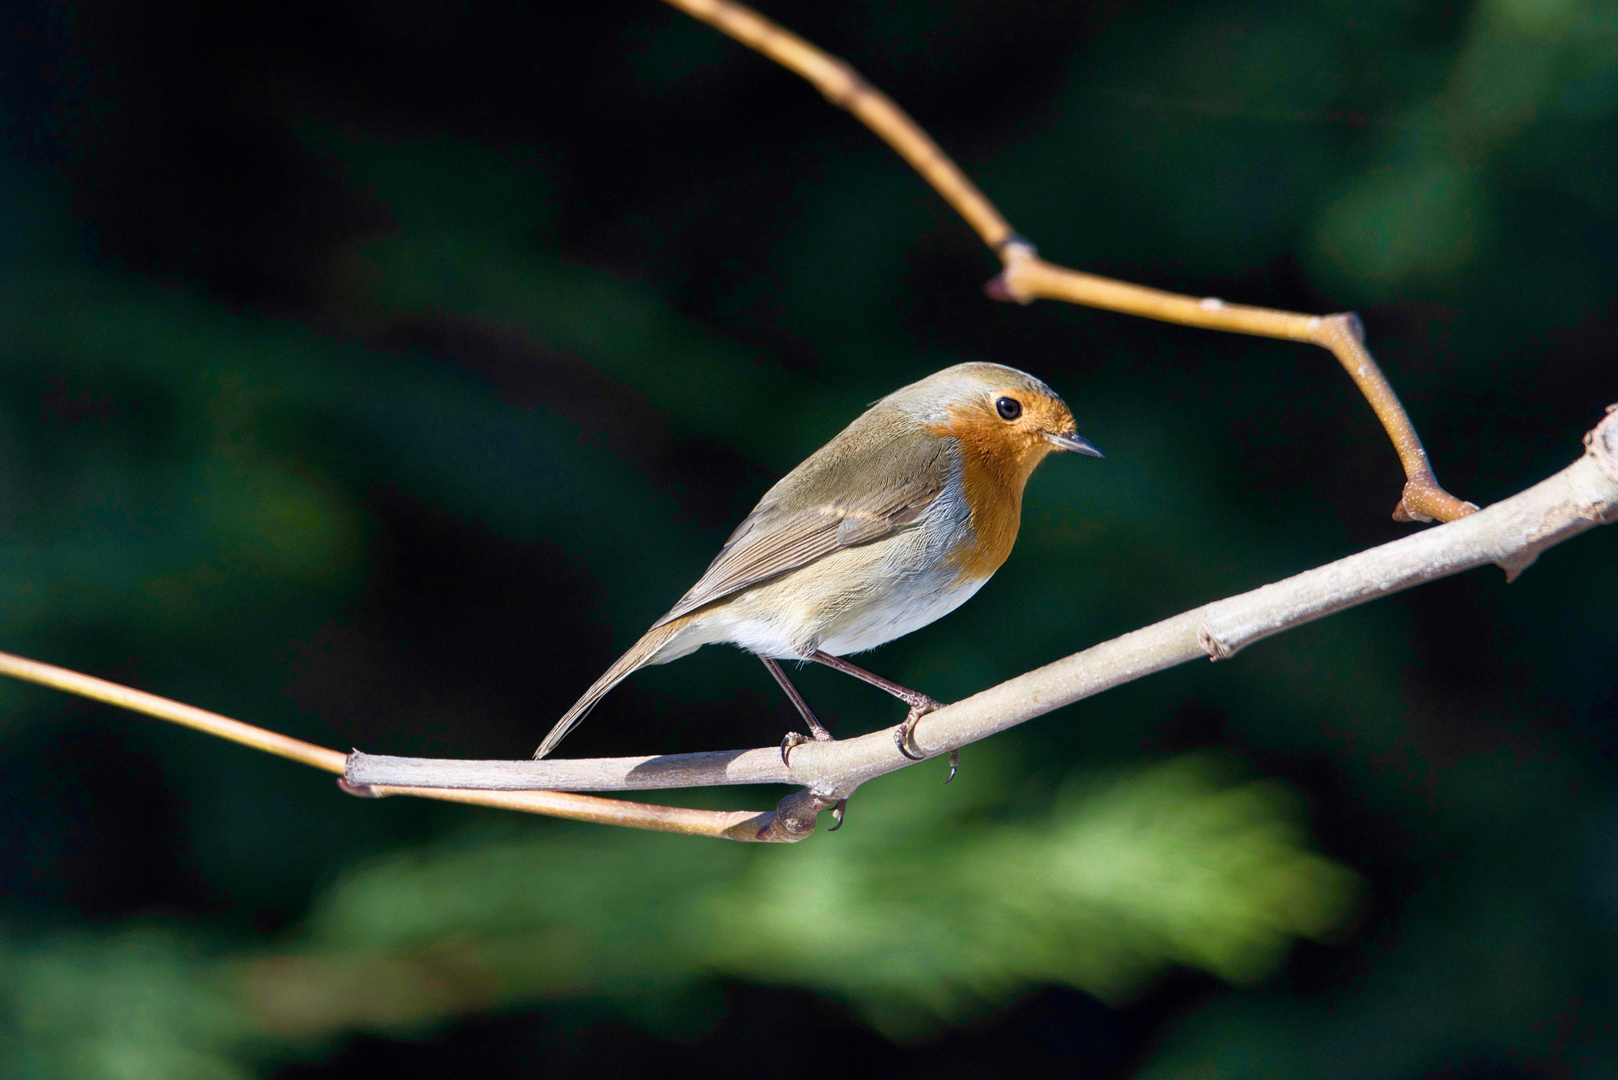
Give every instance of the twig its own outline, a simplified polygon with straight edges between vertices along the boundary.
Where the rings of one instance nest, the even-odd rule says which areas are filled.
[[[1198,658],[1226,660],[1251,643],[1395,592],[1493,562],[1515,577],[1544,550],[1596,526],[1618,520],[1618,404],[1585,440],[1587,451],[1577,462],[1525,491],[1462,519],[1368,550],[1253,591],[1207,605],[1079,652],[924,716],[913,732],[913,744],[929,757],[940,755],[1107,689]],[[351,755],[347,775],[356,782],[499,789],[633,790],[739,784],[786,783],[801,785],[825,805],[851,794],[862,782],[914,763],[898,752],[890,729],[855,738],[802,745],[792,751],[790,768],[782,763],[779,748],[619,759],[463,761]]]
[[[0,674],[165,720],[325,771],[341,775],[344,771],[344,756],[339,752],[266,730],[208,711],[119,684],[38,661],[0,652]]]
[[[347,792],[361,796],[414,795],[438,800],[509,809],[575,820],[710,837],[755,840],[795,840],[813,829],[794,831],[794,818],[776,813],[709,811],[660,806],[553,791],[485,791],[386,785],[356,784],[345,778],[338,783]],[[62,691],[168,721],[341,776],[345,770],[345,754],[136,689],[38,661],[0,652],[0,674]]]
[[[1476,511],[1477,507],[1446,492],[1437,481],[1419,437],[1391,385],[1365,347],[1360,319],[1352,313],[1317,316],[1176,294],[1077,271],[1045,261],[925,131],[892,100],[864,80],[850,66],[744,6],[727,0],[664,0],[672,6],[713,27],[806,79],[833,104],[846,109],[887,143],[931,185],[1002,260],[1003,270],[986,287],[991,298],[1027,303],[1037,299],[1050,299],[1195,327],[1315,344],[1331,352],[1360,389],[1393,443],[1408,480],[1392,516],[1399,521],[1452,521]]]

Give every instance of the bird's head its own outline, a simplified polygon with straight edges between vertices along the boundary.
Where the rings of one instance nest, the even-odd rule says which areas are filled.
[[[969,363],[947,368],[894,394],[934,434],[952,436],[978,455],[993,472],[1020,485],[1047,454],[1058,449],[1102,458],[1101,451],[1077,433],[1073,414],[1059,396],[1042,381],[1014,368],[991,363]]]

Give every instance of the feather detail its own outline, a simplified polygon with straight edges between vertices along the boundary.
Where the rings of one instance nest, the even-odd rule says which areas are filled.
[[[942,491],[949,472],[950,442],[904,424],[877,406],[776,485],[741,524],[699,580],[656,625],[662,625],[773,578],[808,565],[836,551],[870,543],[917,524]],[[881,420],[897,430],[875,438],[871,429],[882,427]]]

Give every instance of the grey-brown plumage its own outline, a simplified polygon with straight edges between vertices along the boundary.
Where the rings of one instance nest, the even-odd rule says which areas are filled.
[[[545,757],[611,688],[638,668],[675,659],[705,644],[729,641],[768,659],[828,659],[868,649],[933,621],[968,598],[1004,559],[1015,536],[1022,486],[1037,461],[1052,449],[1095,450],[1073,433],[1071,413],[1044,383],[1010,367],[963,363],[901,389],[878,402],[766,493],[694,586],[594,683],[547,735],[534,757]],[[892,693],[903,689],[870,677]],[[931,700],[906,690],[907,700]]]
[[[944,489],[952,448],[945,436],[913,436],[889,414],[897,409],[886,400],[878,403],[769,490],[739,526],[699,580],[655,626],[661,626],[706,605],[843,548],[871,543],[915,522]],[[861,480],[886,472],[891,482],[875,486]]]

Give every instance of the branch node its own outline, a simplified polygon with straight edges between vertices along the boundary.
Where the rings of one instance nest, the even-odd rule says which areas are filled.
[[[1017,258],[1029,258],[1036,257],[1038,253],[1036,247],[1031,240],[1024,236],[1015,232],[1009,232],[994,248],[995,252],[1004,262]]]
[[[378,799],[386,797],[386,793],[370,785],[351,782],[345,777],[337,777],[336,782],[339,789],[344,793],[361,798]]]
[[[1505,561],[1496,564],[1504,571],[1507,584],[1511,584],[1530,566],[1537,560],[1537,552],[1529,552],[1523,557]]]
[[[765,842],[796,842],[812,834],[816,827],[816,819],[819,812],[839,806],[844,800],[820,794],[806,787],[781,799],[774,812],[766,816],[756,835],[757,840]]]
[[[1358,313],[1350,311],[1336,314],[1328,317],[1340,324],[1345,332],[1352,336],[1355,341],[1363,345],[1366,339],[1364,323]]]
[[[1584,436],[1584,445],[1600,470],[1610,479],[1618,484],[1618,402],[1606,407],[1606,418]],[[1608,518],[1600,517],[1601,523],[1607,523]]]
[[[1391,515],[1393,521],[1401,523],[1420,523],[1429,524],[1435,521],[1433,517],[1412,507],[1419,504],[1412,498],[1407,486],[1407,490],[1395,507]]]
[[[828,58],[834,70],[844,79],[843,86],[832,86],[824,85],[820,87],[824,97],[832,104],[840,108],[850,111],[852,103],[865,94],[871,92],[870,84],[847,62],[837,58]]]
[[[1010,302],[1014,301],[1025,305],[1031,302],[1031,298],[1020,297],[1014,294],[1010,288],[1007,279],[1006,272],[995,275],[984,286],[984,293],[992,300],[1003,302]]]
[[[1439,486],[1428,468],[1408,480],[1402,491],[1402,497],[1392,513],[1393,520],[1403,523],[1417,522],[1452,521],[1476,513],[1479,508],[1476,504],[1458,499]]]
[[[1199,647],[1208,654],[1210,661],[1228,660],[1233,657],[1239,649],[1228,644],[1222,639],[1217,634],[1207,622],[1203,621],[1199,626],[1197,632],[1197,639]]]
[[[1038,291],[1021,287],[1017,282],[1020,270],[1039,262],[1036,247],[1024,237],[1009,231],[1005,239],[995,246],[995,250],[1002,260],[1003,270],[985,285],[985,292],[992,299],[999,301],[1014,301],[1025,306],[1031,303],[1039,295]]]

